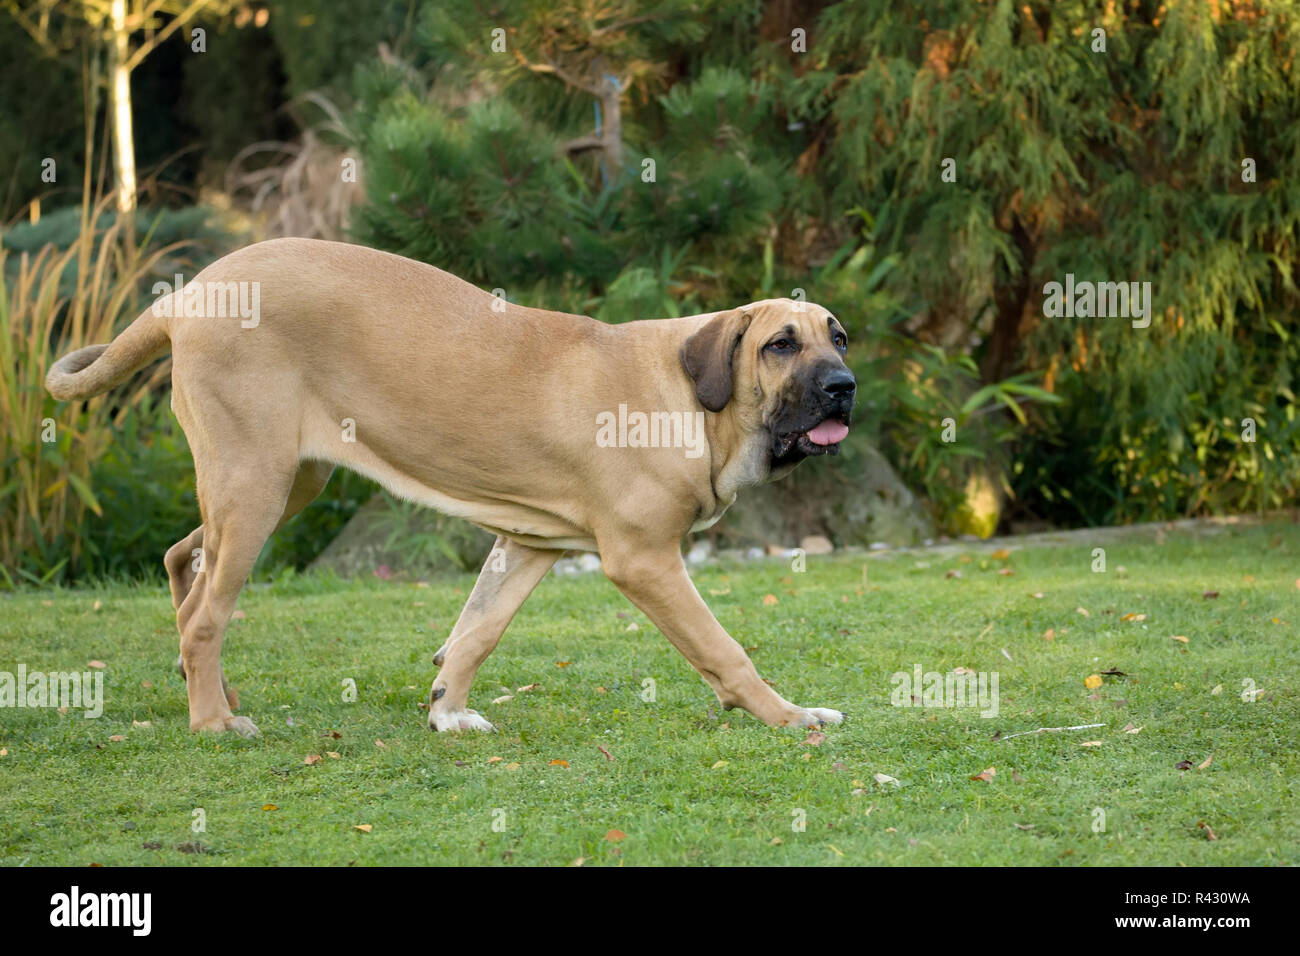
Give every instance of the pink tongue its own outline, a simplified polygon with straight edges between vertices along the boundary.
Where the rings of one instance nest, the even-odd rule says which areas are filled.
[[[806,435],[812,443],[821,446],[827,446],[841,442],[848,434],[849,428],[841,422],[828,419],[809,431]]]

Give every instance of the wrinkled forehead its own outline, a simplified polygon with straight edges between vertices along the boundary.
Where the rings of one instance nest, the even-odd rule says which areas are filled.
[[[786,299],[774,299],[753,303],[745,308],[754,316],[753,329],[763,337],[783,332],[787,335],[807,341],[830,341],[836,332],[844,334],[843,326],[825,307],[812,303]]]

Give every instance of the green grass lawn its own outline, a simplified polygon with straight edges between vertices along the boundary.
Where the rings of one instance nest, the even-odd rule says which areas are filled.
[[[84,670],[90,660],[104,662],[105,710],[98,720],[50,709],[0,709],[0,857],[8,865],[287,864],[785,864],[1300,864],[1300,815],[1297,811],[1300,531],[1277,524],[1208,534],[1168,533],[1163,543],[1109,542],[1106,573],[1093,573],[1090,543],[1014,550],[1007,559],[975,545],[962,551],[810,558],[802,574],[781,560],[699,570],[696,586],[781,694],[799,704],[844,709],[849,720],[808,741],[804,731],[769,729],[740,711],[720,712],[704,682],[602,576],[547,577],[480,672],[470,703],[498,726],[497,734],[438,735],[427,730],[422,705],[434,673],[431,662],[473,581],[469,576],[427,584],[294,578],[246,590],[225,641],[225,670],[263,734],[255,740],[190,734],[171,605],[161,585],[27,593],[0,598],[0,670]],[[892,673],[925,670],[998,672],[1001,711],[987,720],[971,708],[891,707]],[[1005,738],[1030,729],[1094,723],[1103,727]],[[357,701],[343,701],[347,679],[356,681]],[[1085,679],[1119,670],[1092,690]],[[191,830],[199,808],[207,829]]]

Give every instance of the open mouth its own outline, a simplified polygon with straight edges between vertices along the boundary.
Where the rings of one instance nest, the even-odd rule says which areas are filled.
[[[797,452],[800,456],[812,456],[826,454],[838,454],[840,444],[849,433],[849,426],[838,417],[828,417],[818,424],[804,431],[785,434],[777,437],[774,449],[774,457],[778,459],[786,458]]]

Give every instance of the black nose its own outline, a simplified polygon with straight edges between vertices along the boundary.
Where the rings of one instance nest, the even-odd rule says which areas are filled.
[[[856,389],[855,377],[847,368],[839,368],[828,372],[819,383],[820,388],[833,398],[851,399]]]

